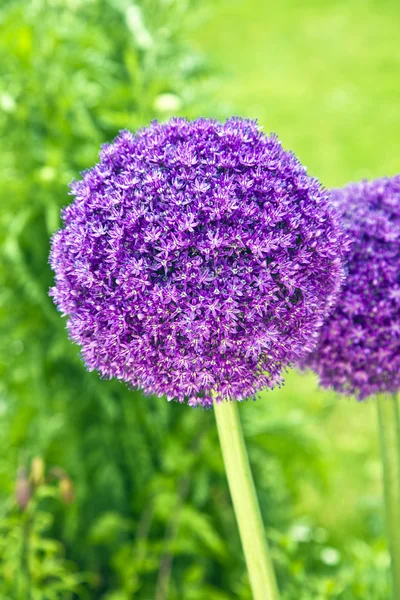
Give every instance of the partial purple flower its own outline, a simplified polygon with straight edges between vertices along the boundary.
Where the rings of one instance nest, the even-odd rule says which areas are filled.
[[[214,397],[241,400],[255,395],[258,390],[280,384],[282,371],[314,347],[317,334],[342,282],[342,257],[343,237],[328,203],[328,196],[317,180],[310,177],[294,155],[283,150],[276,136],[266,137],[254,121],[232,118],[223,123],[203,118],[191,122],[176,117],[165,124],[153,123],[135,134],[125,131],[101,150],[99,164],[84,173],[81,181],[71,184],[75,201],[63,211],[64,227],[54,235],[50,262],[56,274],[56,285],[50,292],[61,312],[69,317],[67,325],[71,339],[81,346],[83,358],[89,370],[97,369],[104,377],[116,377],[147,392],[194,405],[210,406]]]
[[[341,214],[351,243],[351,249],[347,257],[348,275],[338,303],[333,313],[323,326],[317,347],[304,363],[318,373],[322,386],[334,388],[338,392],[356,395],[360,400],[379,393],[395,393],[400,387],[400,175],[390,178],[385,178],[353,184],[332,192],[332,202]]]

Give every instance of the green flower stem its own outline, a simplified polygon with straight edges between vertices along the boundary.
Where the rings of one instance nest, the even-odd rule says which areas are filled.
[[[234,509],[241,539],[254,600],[279,600],[279,593],[269,552],[262,519],[242,431],[238,410],[237,403],[233,402],[214,403],[214,410],[225,467]]]
[[[400,413],[398,396],[396,394],[391,396],[385,395],[379,396],[377,401],[378,405],[379,426],[383,467],[386,514],[386,521],[391,557],[391,565],[393,584],[393,596],[394,600],[400,600]]]

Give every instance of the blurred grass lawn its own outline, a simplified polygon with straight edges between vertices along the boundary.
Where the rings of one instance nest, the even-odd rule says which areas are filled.
[[[393,174],[399,171],[398,141],[400,137],[399,103],[400,99],[400,47],[399,43],[400,5],[398,1],[344,0],[340,1],[286,0],[276,3],[259,0],[231,1],[218,2],[211,17],[195,38],[200,47],[223,65],[226,77],[218,81],[217,95],[222,104],[225,115],[238,114],[258,119],[266,132],[277,132],[286,147],[292,149],[316,176],[328,187],[340,186],[348,181]],[[332,486],[327,497],[306,488],[298,512],[315,513],[323,524],[343,538],[349,525],[354,529],[357,518],[361,529],[363,509],[380,508],[381,480],[375,408],[374,401],[360,404],[353,400],[337,397],[331,392],[319,392],[315,377],[292,374],[282,390],[268,394],[265,403],[257,403],[257,412],[287,409],[289,418],[301,418],[303,411],[314,416],[314,429],[324,445]]]

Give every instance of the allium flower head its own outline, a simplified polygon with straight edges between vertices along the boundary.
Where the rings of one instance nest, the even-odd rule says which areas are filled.
[[[213,397],[240,400],[254,395],[259,389],[280,384],[282,370],[313,347],[317,332],[341,284],[341,233],[329,206],[327,194],[292,154],[283,150],[277,138],[264,136],[255,122],[234,118],[222,123],[204,118],[191,122],[176,117],[165,124],[154,123],[134,134],[123,130],[113,143],[102,147],[99,164],[84,173],[82,180],[71,185],[75,201],[63,211],[64,226],[53,238],[51,264],[56,274],[56,286],[50,291],[62,313],[68,316],[69,337],[81,346],[86,367],[99,370],[103,376],[119,378],[147,392],[194,404],[211,405]]]
[[[332,202],[342,214],[351,244],[351,249],[347,257],[348,275],[338,303],[333,313],[323,326],[317,349],[306,359],[306,364],[319,374],[322,385],[346,394],[355,394],[360,400],[378,393],[395,393],[400,387],[400,175],[392,178],[384,178],[369,182],[363,181],[332,192]]]

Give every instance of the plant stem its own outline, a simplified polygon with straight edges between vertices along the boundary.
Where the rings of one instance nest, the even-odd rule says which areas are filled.
[[[377,401],[378,407],[379,426],[384,479],[384,489],[386,513],[386,522],[391,558],[391,566],[393,585],[393,596],[394,600],[400,600],[400,419],[399,400],[396,394],[390,396],[386,395],[379,396]]]
[[[20,592],[19,597],[29,600],[31,599],[31,582],[30,559],[30,541],[33,518],[29,511],[24,516],[24,520],[22,528],[22,544],[20,562],[20,577],[17,579],[20,583],[22,579],[22,586],[20,586]]]
[[[236,401],[219,403],[214,402],[214,410],[225,467],[234,509],[241,539],[254,600],[279,600],[279,594],[271,561],[260,510],[248,458]]]

